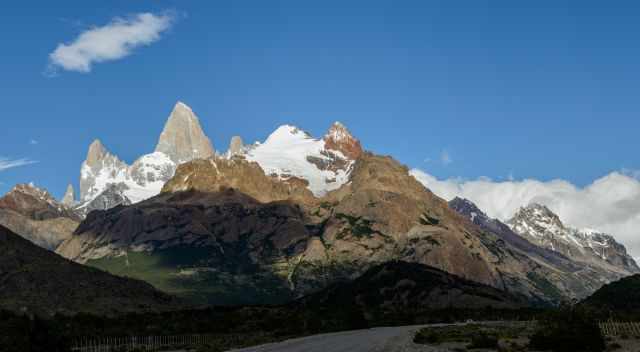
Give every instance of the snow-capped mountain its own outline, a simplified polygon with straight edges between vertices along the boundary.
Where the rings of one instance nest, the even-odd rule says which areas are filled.
[[[539,263],[541,267],[550,268],[553,274],[545,274],[546,279],[552,281],[559,287],[569,288],[574,298],[583,298],[597,289],[603,284],[637,272],[637,267],[631,263],[609,262],[593,256],[571,257],[559,251],[552,250],[551,247],[544,247],[537,244],[528,237],[517,233],[506,224],[497,219],[490,218],[471,201],[457,197],[449,202],[450,207],[485,231],[491,232],[532,260]],[[616,249],[620,253],[626,253],[625,248],[618,244],[621,248]]]
[[[128,165],[114,154],[110,153],[100,141],[96,140],[90,145],[86,160],[82,163],[80,183],[80,203],[77,208],[84,215],[95,209],[107,209],[120,204],[131,204],[147,199],[160,193],[162,187],[173,175],[178,164],[198,158],[205,158],[214,155],[214,151],[208,138],[201,129],[198,118],[186,104],[178,102],[171,113],[161,134],[155,152],[139,157],[132,165]]]
[[[186,104],[178,102],[171,113],[161,134],[155,152],[141,156],[130,166],[106,149],[100,140],[96,140],[90,145],[87,157],[81,166],[80,193],[78,212],[84,215],[95,209],[107,209],[120,204],[124,205],[136,203],[159,194],[164,184],[173,176],[178,165],[196,159],[207,159],[216,155],[213,147],[209,139],[202,130],[198,118]],[[355,161],[363,152],[360,142],[341,123],[335,122],[322,139],[313,138],[307,133],[296,127],[288,125],[279,126],[263,143],[256,142],[252,145],[244,145],[240,136],[233,136],[229,149],[223,156],[227,158],[241,157],[257,163],[267,175],[282,179],[296,177],[308,183],[308,187],[315,196],[321,196],[340,187],[348,181],[350,172]]]
[[[537,245],[559,252],[571,258],[582,261],[603,261],[616,266],[622,267],[632,272],[640,271],[632,257],[628,255],[624,246],[616,241],[612,236],[595,230],[587,229],[582,230],[565,226],[557,215],[544,205],[533,203],[525,207],[521,207],[515,215],[507,223],[514,231]]]
[[[246,150],[244,154],[247,160],[257,162],[267,174],[282,179],[297,177],[307,181],[308,187],[316,197],[322,196],[328,192],[339,188],[349,180],[349,174],[357,157],[363,152],[358,140],[354,138],[342,124],[335,122],[323,139],[316,139],[297,127],[289,125],[280,126],[268,137],[264,143],[257,143]]]

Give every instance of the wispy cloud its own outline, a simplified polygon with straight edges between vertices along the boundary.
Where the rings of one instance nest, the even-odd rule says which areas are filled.
[[[3,171],[8,169],[22,166],[37,163],[37,161],[32,160],[24,158],[20,159],[9,159],[4,157],[0,157],[0,171]]]
[[[556,180],[545,182],[529,179],[519,181],[513,180],[498,182],[485,177],[474,180],[448,179],[440,179],[415,168],[411,174],[436,194],[448,200],[457,196],[469,199],[474,202],[490,216],[505,220],[509,219],[521,207],[533,202],[544,204],[559,215],[564,222],[572,226],[582,228],[592,228],[610,233],[627,246],[631,253],[636,256],[640,256],[640,179],[638,174],[630,170],[614,172],[596,180],[584,187],[579,187],[565,180]]]
[[[148,13],[141,13],[125,18],[114,18],[105,26],[91,28],[83,32],[73,41],[67,44],[58,44],[57,48],[49,55],[49,73],[54,75],[57,69],[86,73],[90,72],[94,63],[117,60],[130,55],[135,48],[153,43],[160,39],[162,33],[170,28],[175,19],[175,15],[171,13],[158,14]]]
[[[34,139],[30,139],[29,142],[30,145],[36,145],[40,143],[38,141]]]

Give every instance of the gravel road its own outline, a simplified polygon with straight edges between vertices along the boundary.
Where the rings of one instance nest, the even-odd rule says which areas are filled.
[[[288,340],[278,343],[274,343],[242,349],[232,350],[235,352],[403,352],[426,351],[433,351],[433,349],[425,346],[415,345],[412,341],[414,334],[421,326],[405,326],[403,327],[384,327],[336,333],[323,334]]]

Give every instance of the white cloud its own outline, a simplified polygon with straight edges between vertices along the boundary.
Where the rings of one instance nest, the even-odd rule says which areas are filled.
[[[91,28],[81,33],[73,42],[66,44],[58,44],[57,48],[49,55],[50,67],[53,71],[58,68],[66,70],[86,73],[91,71],[92,64],[120,59],[131,54],[136,47],[150,44],[160,39],[161,33],[169,29],[174,21],[174,16],[170,14],[157,15],[150,13],[142,13],[126,18],[115,18],[108,24],[104,26]]]
[[[496,182],[486,178],[468,181],[457,179],[440,180],[418,169],[413,169],[411,174],[440,197],[450,200],[457,196],[469,199],[475,203],[490,216],[503,220],[510,219],[518,208],[533,202],[544,204],[559,215],[566,224],[580,228],[592,228],[612,234],[627,247],[628,251],[636,257],[640,256],[640,180],[631,172],[613,172],[582,188],[563,180],[555,180],[544,182],[530,179],[519,181]]]
[[[38,141],[34,139],[30,139],[29,144],[32,145],[36,145],[40,143]]]
[[[32,164],[37,163],[37,161],[35,161],[27,159],[9,159],[4,157],[0,157],[0,171],[3,171],[11,168]]]

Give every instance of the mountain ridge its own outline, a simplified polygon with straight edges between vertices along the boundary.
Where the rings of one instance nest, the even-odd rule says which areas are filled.
[[[113,315],[136,311],[159,311],[175,309],[187,306],[176,299],[156,290],[149,284],[135,280],[117,277],[98,270],[75,263],[37,246],[6,228],[0,225],[0,266],[0,307],[9,310],[39,314],[50,316],[57,313],[64,314],[88,313]]]

